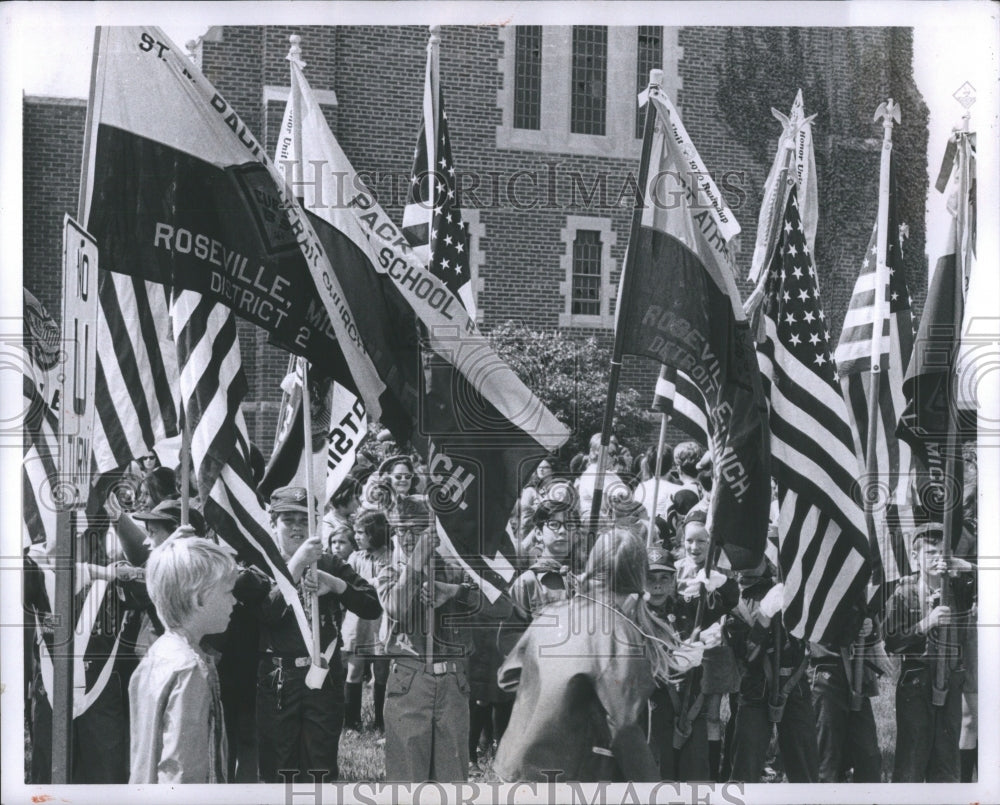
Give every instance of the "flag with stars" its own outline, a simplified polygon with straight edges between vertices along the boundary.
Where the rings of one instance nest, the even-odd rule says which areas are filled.
[[[476,319],[476,306],[471,280],[469,257],[468,230],[463,222],[458,200],[455,170],[443,98],[430,59],[425,86],[424,115],[416,145],[407,202],[404,209],[402,230],[417,255],[427,263],[431,273],[438,277],[461,302],[472,320]],[[428,141],[433,143],[433,169],[428,169]]]
[[[813,641],[846,645],[857,635],[869,574],[869,547],[864,513],[853,493],[858,466],[845,403],[837,383],[827,325],[818,294],[816,274],[799,217],[797,189],[792,186],[785,206],[784,223],[766,276],[763,308],[765,337],[756,350],[770,406],[772,473],[778,483],[779,517],[779,562],[784,584],[784,624],[794,636]]]
[[[908,494],[911,454],[910,446],[896,437],[896,424],[905,404],[903,381],[913,348],[914,336],[911,305],[902,258],[906,226],[899,223],[897,216],[895,175],[890,165],[890,179],[886,265],[889,273],[888,294],[888,314],[881,326],[881,373],[878,398],[878,416],[870,424],[868,413],[871,388],[871,354],[875,315],[875,293],[877,254],[877,227],[873,230],[852,295],[835,355],[836,364],[863,478],[873,485],[871,494],[865,495],[864,502],[873,521],[878,552],[872,554],[873,563],[881,556],[882,581],[891,582],[910,572],[908,550],[902,534],[912,518]],[[867,456],[869,424],[876,428],[874,456]],[[873,573],[880,571],[876,562]]]

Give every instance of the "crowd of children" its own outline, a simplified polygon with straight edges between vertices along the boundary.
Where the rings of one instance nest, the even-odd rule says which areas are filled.
[[[598,535],[587,537],[600,443],[596,435],[573,475],[551,456],[538,466],[511,516],[510,529],[520,571],[504,596],[487,597],[472,574],[442,553],[435,519],[424,495],[421,468],[411,455],[389,455],[373,472],[352,474],[327,504],[320,528],[311,527],[306,489],[279,487],[268,500],[272,531],[311,629],[318,632],[326,674],[319,685],[308,680],[315,652],[305,641],[295,610],[275,581],[214,538],[194,504],[184,525],[170,470],[148,468],[137,512],[115,511],[116,557],[109,565],[96,556],[77,566],[78,600],[98,598],[82,665],[86,696],[74,723],[73,782],[280,782],[308,772],[336,781],[341,732],[366,730],[361,705],[365,682],[372,682],[373,728],[383,735],[386,781],[464,780],[495,747],[493,771],[502,780],[759,781],[769,764],[791,782],[971,781],[974,767],[975,637],[975,540],[967,535],[960,556],[942,557],[943,526],[929,522],[911,536],[912,575],[903,579],[882,604],[860,618],[857,640],[850,646],[803,643],[781,626],[782,585],[776,566],[766,558],[755,569],[729,573],[707,527],[711,488],[706,450],[691,441],[666,450],[658,467],[652,450],[626,463],[612,444]],[[25,604],[33,637],[26,645],[31,755],[28,782],[50,780],[52,575],[34,549],[26,551]],[[884,770],[871,700],[887,667],[882,646],[900,658],[896,695],[895,768]]]

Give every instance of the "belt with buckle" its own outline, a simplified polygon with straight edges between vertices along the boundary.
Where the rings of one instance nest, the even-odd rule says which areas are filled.
[[[290,667],[303,668],[310,666],[312,662],[310,656],[288,657],[283,657],[274,655],[270,655],[270,659],[275,666],[281,668],[286,668]]]
[[[457,672],[457,664],[452,661],[443,661],[439,662],[436,662],[430,665],[430,672],[435,675],[443,675],[449,673]]]

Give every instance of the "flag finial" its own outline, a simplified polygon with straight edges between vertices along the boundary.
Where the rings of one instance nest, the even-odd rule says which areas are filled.
[[[663,69],[652,69],[650,72],[649,82],[651,86],[662,87],[664,75]]]
[[[290,48],[286,58],[290,61],[294,61],[304,68],[305,64],[302,58],[301,41],[301,35],[293,34],[289,36]]]
[[[895,103],[893,99],[889,98],[887,102],[880,104],[876,111],[874,119],[876,121],[882,119],[884,128],[892,128],[894,122],[898,124],[901,120],[899,105]]]

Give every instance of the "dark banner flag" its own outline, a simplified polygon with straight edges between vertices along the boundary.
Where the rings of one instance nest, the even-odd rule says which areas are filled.
[[[356,317],[328,263],[346,258],[343,254],[328,255],[285,183],[284,173],[269,158],[238,115],[197,69],[157,28],[115,27],[102,29],[98,45],[97,73],[88,134],[88,171],[84,174],[87,228],[100,244],[102,268],[180,289],[196,291],[266,330],[276,344],[304,358],[363,397],[368,412],[406,439],[413,421],[404,398],[416,390],[405,386],[391,365],[390,335]]]
[[[898,437],[910,445],[920,466],[917,481],[918,501],[928,516],[940,520],[946,507],[961,502],[962,489],[960,441],[976,437],[977,413],[962,400],[962,388],[973,386],[976,368],[972,363],[964,363],[961,338],[969,277],[975,256],[976,188],[975,134],[958,132],[952,174],[955,187],[948,207],[953,217],[941,255],[936,264],[914,345],[913,354],[903,384],[905,403],[897,428]],[[949,450],[955,451],[957,477],[946,477],[945,468]],[[949,417],[955,420],[954,443],[949,446]],[[957,541],[960,531],[959,527],[952,538]]]
[[[722,545],[734,569],[754,568],[764,555],[771,492],[766,408],[752,340],[736,284],[728,243],[741,230],[711,179],[669,99],[662,92],[652,91],[649,96],[658,114],[641,227],[630,277],[623,276],[617,323],[626,354],[644,355],[684,373],[706,399],[713,455],[714,476],[711,517],[714,538]]]

